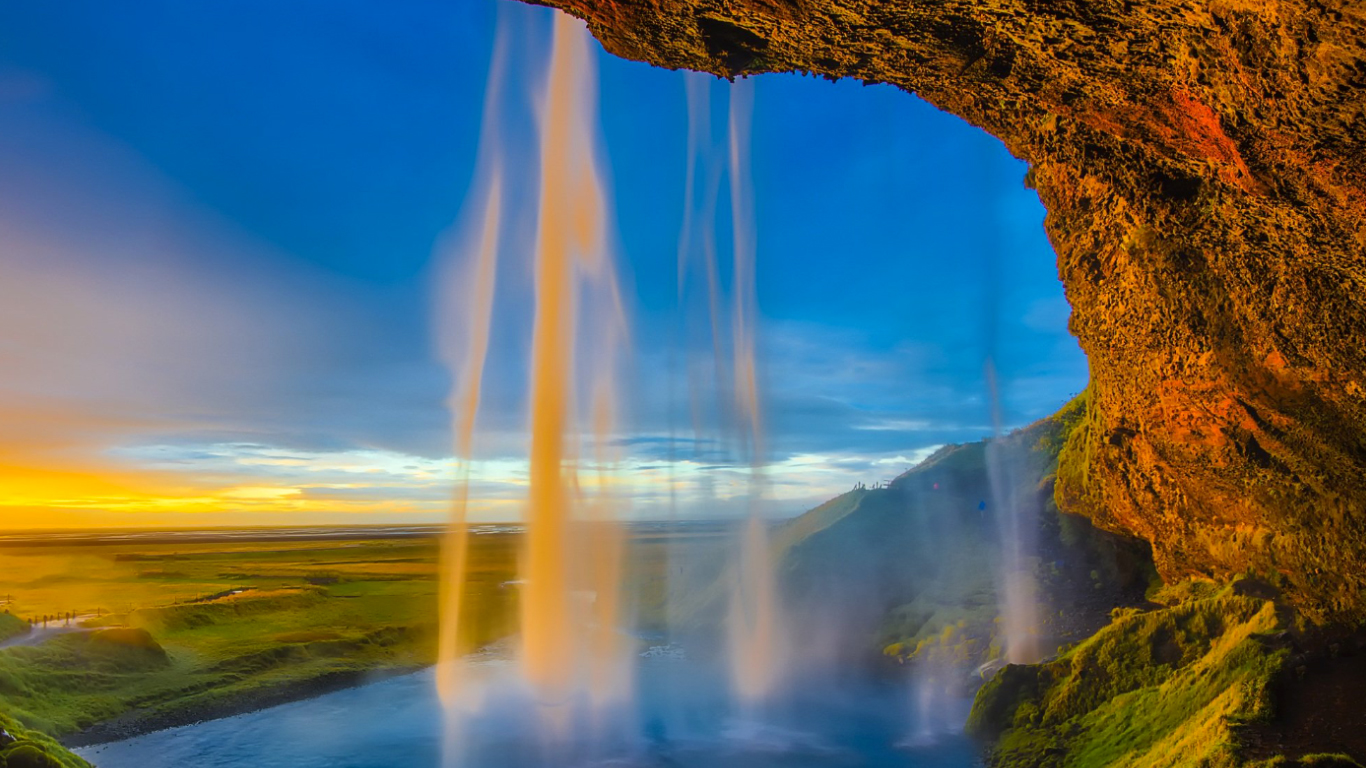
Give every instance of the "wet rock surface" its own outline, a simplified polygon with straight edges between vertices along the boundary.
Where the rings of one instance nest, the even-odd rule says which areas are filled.
[[[1057,491],[1060,507],[1149,540],[1164,578],[1259,571],[1312,621],[1356,623],[1366,615],[1366,494],[1366,73],[1366,7],[1361,2],[1112,0],[1048,3],[1007,0],[894,3],[869,0],[548,0],[585,20],[610,52],[623,57],[728,76],[794,71],[894,84],[992,133],[1033,166],[1027,178],[1049,209],[1046,225],[1074,313],[1071,326],[1091,361],[1087,416],[1064,450]]]

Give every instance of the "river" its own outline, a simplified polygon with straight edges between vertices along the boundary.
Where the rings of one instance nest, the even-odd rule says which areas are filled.
[[[614,715],[593,739],[577,738],[548,749],[536,737],[535,710],[518,701],[490,696],[482,713],[468,723],[460,768],[540,768],[568,766],[633,766],[667,768],[750,768],[863,766],[867,768],[970,768],[980,765],[974,747],[955,727],[965,714],[966,702],[957,702],[937,712],[916,713],[913,698],[903,687],[872,681],[794,686],[781,704],[758,716],[738,719],[715,690],[724,690],[723,679],[686,660],[643,659],[637,673],[637,699],[630,712]],[[442,715],[429,670],[242,715],[185,726],[76,751],[99,768],[424,768],[441,765]]]

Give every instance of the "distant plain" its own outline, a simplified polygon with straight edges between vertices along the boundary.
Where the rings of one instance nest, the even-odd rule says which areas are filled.
[[[191,531],[130,535],[117,532],[49,537],[24,536],[0,543],[0,600],[6,600],[0,631],[0,688],[10,715],[25,726],[56,736],[71,744],[95,743],[173,725],[241,712],[428,666],[435,661],[441,542],[433,529],[407,527],[238,531]],[[511,526],[486,526],[472,536],[462,645],[475,650],[514,632],[518,584],[514,581],[521,533]],[[633,590],[632,615],[645,627],[663,612],[670,545],[709,541],[723,530],[712,524],[677,527],[643,526],[630,529],[627,574]],[[39,643],[26,644],[27,626],[21,619],[33,621],[34,631],[61,629]]]

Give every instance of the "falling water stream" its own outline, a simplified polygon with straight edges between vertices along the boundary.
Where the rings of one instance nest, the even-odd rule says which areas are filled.
[[[578,21],[557,14],[539,123],[539,168],[530,269],[535,294],[530,353],[528,487],[524,516],[526,529],[518,579],[520,626],[515,666],[520,692],[512,696],[536,715],[535,738],[549,749],[584,735],[573,730],[629,727],[633,652],[623,581],[624,534],[619,521],[625,500],[614,495],[617,348],[626,342],[626,324],[610,251],[610,209],[597,158],[595,74],[587,32]],[[756,238],[749,159],[753,86],[751,81],[721,84],[703,75],[688,75],[688,165],[678,266],[680,304],[707,341],[687,348],[694,446],[715,442],[744,479],[728,493],[747,510],[730,547],[726,625],[730,711],[742,729],[762,728],[791,659],[765,515],[766,451],[756,326],[755,256]],[[466,521],[470,465],[489,339],[504,219],[502,168],[506,147],[492,115],[502,82],[502,43],[490,73],[481,151],[480,209],[461,281],[466,294],[452,300],[465,313],[463,355],[450,357],[458,385],[451,401],[461,469],[451,530],[446,542],[438,690],[446,711],[445,761],[458,765],[469,719],[508,691],[488,693],[462,660],[461,611],[469,544]],[[711,108],[713,85],[726,91],[724,131],[714,130]],[[717,223],[728,224],[729,253],[718,247]],[[718,221],[723,188],[729,203],[729,220]],[[729,280],[720,265],[729,256]]]
[[[488,80],[480,137],[481,215],[477,217],[472,268],[460,272],[459,253],[445,255],[445,267],[452,272],[442,287],[465,286],[458,296],[443,296],[440,305],[461,307],[463,316],[443,318],[447,324],[465,329],[465,339],[442,344],[442,353],[457,382],[448,403],[452,415],[458,473],[450,523],[441,548],[441,587],[439,595],[437,690],[452,723],[444,749],[451,752],[456,734],[457,713],[474,705],[474,688],[465,677],[464,655],[470,650],[462,634],[463,604],[470,541],[468,518],[470,467],[473,456],[474,431],[481,402],[483,377],[488,354],[502,222],[502,170],[496,150],[498,130],[494,100],[501,91],[506,63],[506,36],[500,26]]]
[[[765,457],[756,354],[755,236],[749,154],[753,85],[748,79],[731,85],[728,129],[733,275],[732,347],[734,388],[740,444],[749,461],[749,514],[742,531],[729,614],[733,688],[740,703],[749,710],[759,706],[773,693],[781,664],[778,600],[767,530],[762,514]]]
[[[565,440],[570,418],[576,313],[574,289],[576,254],[597,245],[601,223],[601,191],[591,165],[583,102],[587,88],[587,45],[571,20],[557,16],[542,127],[539,217],[535,247],[535,316],[531,370],[531,428],[529,497],[526,509],[527,534],[523,565],[521,605],[522,664],[527,678],[542,702],[562,701],[569,693],[577,641],[570,602],[568,541],[572,507],[565,480]]]
[[[512,145],[497,118],[507,56],[506,38],[500,29],[488,82],[476,180],[460,245],[450,254],[444,308],[445,359],[455,383],[450,399],[458,469],[450,527],[443,543],[438,665],[432,674],[440,707],[439,724],[428,723],[418,703],[394,714],[389,730],[419,740],[435,728],[443,766],[680,765],[871,765],[967,766],[975,760],[963,740],[937,742],[909,764],[903,751],[908,720],[962,719],[933,695],[933,679],[913,697],[879,684],[788,684],[794,667],[766,517],[766,449],[757,325],[755,217],[749,159],[753,87],[750,81],[723,84],[700,74],[687,77],[689,120],[685,205],[678,251],[679,302],[702,341],[686,348],[694,447],[715,442],[741,481],[729,498],[743,504],[743,522],[735,528],[722,578],[728,588],[724,663],[683,667],[641,659],[624,578],[626,497],[618,493],[619,357],[630,339],[612,255],[611,209],[599,163],[595,70],[589,34],[579,21],[556,14],[535,149]],[[519,626],[515,653],[496,664],[473,661],[468,599],[470,482],[481,436],[477,427],[490,353],[499,270],[519,257],[511,232],[525,219],[536,223],[529,256],[522,254],[534,283],[528,387],[528,481],[518,579],[503,586],[517,590]],[[539,158],[534,211],[512,210],[511,158],[531,154]],[[342,719],[343,701],[370,702],[369,693],[331,698],[335,710],[289,710],[301,720]],[[432,756],[417,751],[396,763],[380,750],[354,765],[428,765]],[[724,139],[718,139],[710,109],[713,86],[727,91]],[[717,227],[723,191],[729,203],[729,253],[718,245]],[[166,735],[158,742],[172,753],[188,736]],[[1007,630],[1015,633],[1023,624],[1006,604]],[[274,722],[248,717],[248,727],[267,732]],[[392,681],[373,688],[407,692],[412,685]],[[993,480],[1013,470],[994,465]],[[219,747],[198,745],[200,759]],[[1019,516],[1004,516],[1002,526],[1019,524]],[[1011,659],[1026,652],[1011,642]]]
[[[561,14],[555,20],[546,91],[540,114],[540,173],[533,261],[535,305],[530,364],[530,442],[525,544],[520,567],[520,673],[545,722],[542,735],[552,737],[579,721],[578,702],[600,709],[619,703],[627,694],[630,644],[623,638],[622,537],[611,475],[616,399],[614,348],[625,340],[625,323],[608,246],[608,206],[596,159],[595,86],[589,39],[581,23]],[[746,473],[747,519],[737,532],[729,611],[731,688],[739,706],[752,713],[773,692],[780,666],[780,613],[762,504],[765,460],[755,333],[755,240],[748,158],[752,85],[730,84],[725,167],[728,172],[732,244],[729,313],[724,312],[714,233],[719,164],[716,143],[694,134],[690,164],[706,165],[706,200],[701,211],[688,211],[680,254],[680,273],[692,257],[690,243],[701,245],[716,383],[729,388],[731,401],[716,412]],[[461,470],[450,534],[446,543],[438,686],[449,719],[448,742],[457,742],[464,711],[482,697],[460,689],[476,687],[462,672],[461,613],[469,541],[466,522],[469,476],[482,374],[488,349],[502,219],[498,131],[490,115],[501,84],[501,58],[498,52],[490,76],[483,136],[486,172],[472,268],[466,276],[464,356],[452,362],[459,386],[452,400]],[[706,84],[693,80],[691,102],[693,126],[708,123]],[[589,448],[582,451],[578,439],[579,395],[588,393]],[[582,478],[578,470],[585,459],[595,468]]]
[[[630,674],[623,660],[630,650],[621,633],[623,538],[617,520],[619,500],[612,496],[614,455],[609,445],[615,425],[615,347],[624,341],[624,321],[606,235],[607,204],[595,154],[595,78],[588,36],[580,23],[564,15],[556,16],[545,96],[540,111],[539,179],[532,267],[535,294],[530,367],[529,489],[525,507],[526,532],[520,563],[520,647],[516,661],[525,694],[543,721],[537,733],[549,743],[560,739],[588,711],[608,707],[626,697]],[[476,188],[484,213],[478,220],[472,267],[455,281],[466,293],[446,300],[466,310],[464,356],[451,356],[458,387],[451,400],[461,468],[450,531],[443,550],[443,590],[438,690],[447,712],[446,763],[456,764],[464,720],[485,701],[478,683],[463,672],[462,607],[468,561],[467,499],[482,377],[489,344],[501,231],[511,225],[502,219],[501,152],[516,150],[503,146],[493,116],[502,85],[502,35],[488,84],[480,156],[487,178]],[[593,339],[591,354],[577,355],[582,335]],[[591,422],[585,446],[579,444],[579,421]],[[581,420],[578,403],[581,393],[591,404]],[[579,463],[586,459],[593,470],[581,479]]]
[[[687,76],[688,148],[683,226],[679,241],[678,272],[680,303],[686,314],[696,314],[689,326],[705,325],[703,344],[689,350],[689,398],[695,446],[718,434],[745,471],[743,494],[747,510],[743,524],[737,530],[730,568],[728,628],[731,690],[740,709],[753,715],[773,693],[783,661],[781,613],[762,503],[765,489],[765,446],[756,345],[755,234],[749,154],[753,83],[746,80],[728,84],[725,141],[716,141],[711,125],[711,78],[693,73]],[[718,259],[716,223],[723,170],[729,179],[731,250],[730,302],[725,301]],[[701,272],[697,281],[706,295],[702,301],[688,301],[689,277]],[[708,409],[703,404],[723,391],[731,394]],[[709,413],[721,424],[706,424]]]

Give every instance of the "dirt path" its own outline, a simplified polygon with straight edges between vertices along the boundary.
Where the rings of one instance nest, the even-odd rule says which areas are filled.
[[[0,649],[15,647],[38,645],[58,635],[93,631],[93,628],[81,626],[82,622],[88,619],[95,618],[94,614],[77,616],[69,621],[49,621],[46,627],[40,624],[33,627],[30,632],[14,636],[0,642]]]

